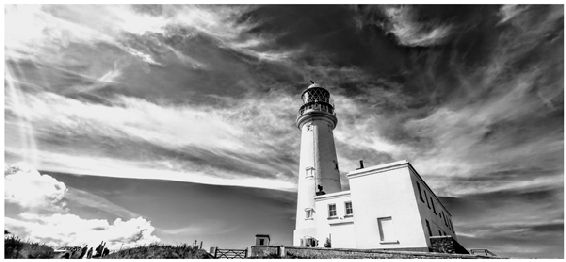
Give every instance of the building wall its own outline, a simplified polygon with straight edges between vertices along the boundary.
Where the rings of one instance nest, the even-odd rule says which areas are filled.
[[[307,218],[307,214],[306,209],[312,208],[314,210],[314,202],[315,192],[318,191],[317,186],[322,184],[324,192],[329,193],[341,192],[340,177],[337,162],[333,133],[334,124],[329,117],[323,113],[311,112],[307,121],[301,121],[301,143],[300,156],[297,201],[296,223],[293,240],[294,245],[300,245],[300,239],[306,236],[312,236],[316,223],[315,218]]]
[[[421,222],[419,208],[416,200],[408,164],[405,160],[393,163],[360,169],[349,173],[351,198],[354,208],[354,217],[356,242],[356,248],[411,248],[428,247]],[[378,224],[378,218],[382,218],[383,232],[384,237],[382,241]]]
[[[302,126],[300,156],[300,165],[298,179],[296,222],[294,236],[293,245],[298,246],[300,245],[300,238],[312,231],[313,233],[315,227],[314,220],[310,219],[311,220],[306,219],[306,214],[305,209],[310,208],[314,208],[315,184],[314,176],[307,176],[307,172],[306,167],[313,166],[314,160],[314,147],[312,146],[314,143],[314,137],[312,133],[306,131],[306,125]],[[313,230],[309,230],[310,227]]]
[[[356,246],[356,238],[353,234],[355,231],[355,225],[353,221],[349,222],[344,222],[334,223],[330,224],[330,240],[331,246],[329,247],[336,248],[351,248]]]
[[[324,191],[328,194],[342,191],[341,190],[340,177],[334,140],[333,133],[334,125],[330,120],[323,116],[319,117],[312,117],[312,120],[303,125],[302,130],[304,136],[312,136],[315,138],[305,143],[303,147],[311,147],[315,149],[309,157],[305,151],[305,155],[301,151],[301,161],[304,156],[305,158],[305,164],[304,168],[313,167],[314,169],[316,185],[322,185]],[[303,146],[302,140],[300,145]]]
[[[344,191],[313,197],[314,209],[313,219],[309,220],[311,227],[297,228],[294,233],[294,245],[299,247],[301,237],[312,237],[318,240],[318,247],[324,247],[327,238],[331,240],[331,248],[358,248],[367,249],[371,248],[386,249],[408,248],[413,249],[427,249],[431,247],[430,237],[427,226],[427,220],[433,236],[448,235],[455,237],[455,233],[451,227],[451,215],[410,164],[404,160],[388,164],[369,167],[351,172],[347,176],[350,181],[350,191]],[[336,217],[329,217],[329,204],[336,204]],[[346,215],[346,202],[351,202],[353,207],[353,215]],[[297,225],[301,224],[302,221],[297,221]]]
[[[433,236],[435,237],[430,237],[431,246],[430,251],[432,252],[445,253],[468,254],[470,254],[468,250],[467,250],[456,241],[453,237],[449,236]]]
[[[411,182],[413,185],[413,191],[418,204],[418,210],[420,214],[421,222],[425,235],[427,246],[431,247],[430,238],[432,236],[439,236],[448,235],[456,239],[455,233],[451,225],[450,227],[452,218],[450,213],[443,205],[438,198],[413,168],[409,168]],[[427,224],[427,220],[430,227],[432,235],[429,235]]]
[[[353,216],[347,216],[346,213],[345,202],[351,202],[350,195],[350,191],[343,191],[336,193],[315,197],[315,215],[317,235],[316,237],[319,241],[319,247],[324,247],[327,238],[330,238],[332,248],[351,248],[355,247],[356,236],[354,234],[354,220]],[[329,217],[329,204],[336,204],[336,217]],[[356,211],[354,206],[354,216]]]

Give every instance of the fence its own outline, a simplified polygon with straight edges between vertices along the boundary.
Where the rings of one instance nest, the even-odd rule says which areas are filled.
[[[223,249],[215,248],[214,253],[214,258],[218,259],[222,258],[229,259],[236,259],[240,258],[242,259],[247,257],[248,249]]]

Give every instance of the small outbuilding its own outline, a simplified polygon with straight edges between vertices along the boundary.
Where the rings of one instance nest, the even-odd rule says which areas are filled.
[[[269,246],[270,244],[270,235],[268,234],[256,234],[256,246]]]

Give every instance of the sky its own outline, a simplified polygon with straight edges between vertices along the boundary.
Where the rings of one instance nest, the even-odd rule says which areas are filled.
[[[344,190],[349,188],[345,174],[356,168],[360,158],[368,166],[407,159],[453,213],[457,240],[467,248],[487,248],[498,255],[520,258],[564,258],[564,9],[562,5],[468,5],[448,6],[426,5],[73,5],[5,5],[5,180],[5,227],[21,237],[53,245],[97,244],[104,239],[112,249],[158,242],[172,244],[202,242],[205,247],[242,248],[253,244],[255,233],[270,233],[273,244],[291,245],[294,220],[300,134],[295,124],[301,93],[312,79],[327,88],[333,97],[338,121],[334,134]]]

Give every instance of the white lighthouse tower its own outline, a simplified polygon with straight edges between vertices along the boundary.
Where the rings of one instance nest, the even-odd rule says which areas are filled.
[[[315,201],[314,196],[335,193],[341,191],[340,175],[333,135],[333,129],[338,125],[333,105],[330,101],[330,93],[317,83],[313,83],[301,95],[303,104],[300,108],[296,122],[298,127],[301,131],[300,162],[297,203],[296,222],[293,239],[293,246],[317,246],[316,240]]]

